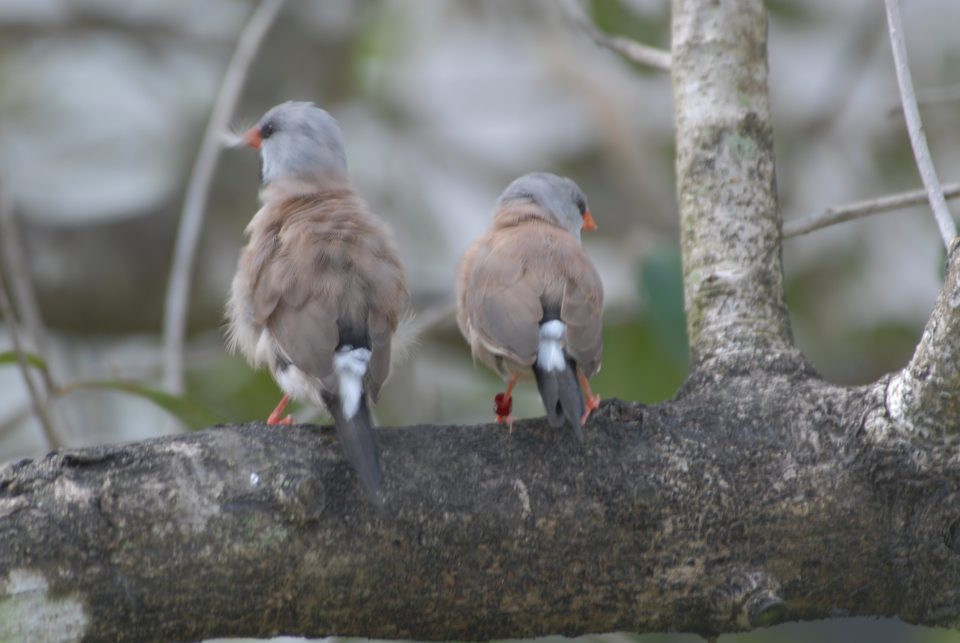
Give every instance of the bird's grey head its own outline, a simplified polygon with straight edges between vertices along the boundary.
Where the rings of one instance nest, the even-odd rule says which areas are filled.
[[[310,102],[288,101],[272,108],[243,136],[246,144],[261,151],[261,178],[265,185],[282,178],[323,181],[347,178],[347,164],[342,133],[337,123],[329,113]]]
[[[498,207],[515,202],[536,204],[545,212],[547,216],[566,229],[579,240],[582,227],[590,230],[595,229],[596,225],[590,213],[585,194],[575,182],[568,178],[545,172],[536,172],[520,176],[508,186],[498,201]]]

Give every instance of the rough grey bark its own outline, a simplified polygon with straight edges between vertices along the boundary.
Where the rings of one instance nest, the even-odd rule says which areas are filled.
[[[613,631],[689,631],[709,636],[789,620],[848,615],[896,615],[911,623],[956,626],[960,617],[960,466],[950,434],[960,423],[957,359],[960,252],[950,252],[946,285],[908,368],[867,387],[843,388],[823,382],[793,347],[784,303],[765,68],[765,16],[760,0],[673,1],[679,191],[693,371],[675,400],[652,406],[607,401],[589,424],[582,448],[564,431],[552,431],[541,421],[519,422],[512,436],[496,425],[411,427],[380,431],[385,471],[385,507],[376,511],[360,490],[331,430],[312,427],[232,426],[123,446],[64,451],[0,470],[0,640],[183,640],[225,635],[343,635],[427,639],[478,639]]]
[[[933,314],[927,324],[918,346],[907,367],[891,378],[887,391],[887,405],[890,416],[897,420],[900,427],[906,431],[940,434],[956,434],[960,429],[960,250],[960,240],[955,239],[950,248],[950,257],[944,286],[936,302]]]
[[[767,92],[766,11],[762,0],[707,2],[700,0],[674,0],[672,4],[672,71],[677,144],[677,184],[688,330],[693,365],[743,354],[795,353],[784,296],[780,246],[781,225],[776,196],[772,126]]]
[[[960,613],[960,471],[951,450],[910,445],[885,418],[883,384],[854,390],[831,386],[790,362],[767,364],[761,385],[753,374],[692,378],[676,401],[650,406],[608,401],[587,428],[584,446],[539,421],[520,422],[511,436],[500,425],[382,429],[386,507],[378,513],[361,491],[329,427],[230,426],[134,444],[67,451],[0,470],[0,640],[108,640],[184,640],[227,635],[345,635],[424,639],[478,639],[614,631],[687,631],[710,635],[795,619],[850,615],[895,615],[914,623],[954,625]]]

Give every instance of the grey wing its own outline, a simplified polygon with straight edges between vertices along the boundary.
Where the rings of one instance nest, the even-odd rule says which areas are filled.
[[[603,289],[598,273],[582,249],[579,247],[567,263],[567,280],[564,290],[560,313],[561,319],[566,325],[566,346],[568,354],[576,361],[585,375],[589,377],[595,374],[600,366],[602,355],[602,323]]]

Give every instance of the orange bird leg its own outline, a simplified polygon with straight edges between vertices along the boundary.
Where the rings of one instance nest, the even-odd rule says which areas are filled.
[[[498,423],[507,423],[510,432],[512,432],[514,418],[510,415],[512,408],[512,400],[511,393],[518,379],[519,375],[512,375],[508,381],[505,392],[499,393],[495,396],[495,410]]]
[[[267,420],[267,425],[292,425],[294,421],[292,416],[288,415],[282,419],[280,419],[286,407],[290,401],[290,396],[285,394],[281,399],[273,411],[269,416]]]
[[[592,411],[598,408],[601,400],[601,397],[597,394],[592,393],[587,378],[581,373],[579,373],[578,377],[585,394],[585,403],[586,409],[584,414],[581,419],[581,424],[585,424]]]

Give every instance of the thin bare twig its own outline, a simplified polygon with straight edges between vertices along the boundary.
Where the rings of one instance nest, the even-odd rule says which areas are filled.
[[[935,87],[917,91],[916,96],[918,106],[929,105],[938,105],[960,101],[960,85],[952,85],[943,87]],[[902,105],[896,105],[889,110],[888,114],[892,117],[897,115],[902,112]]]
[[[790,238],[832,225],[876,214],[925,203],[928,198],[924,188],[831,207],[804,217],[787,221],[783,225],[783,238]],[[949,183],[942,186],[944,197],[948,199],[960,197],[960,183]]]
[[[23,330],[33,347],[34,352],[41,356],[48,365],[40,373],[47,397],[52,396],[57,387],[52,377],[46,329],[40,312],[35,290],[31,281],[28,265],[22,251],[19,227],[17,223],[15,210],[11,201],[8,191],[0,189],[0,253],[9,278],[14,306],[19,315]]]
[[[52,404],[57,388],[51,372],[46,331],[30,276],[29,269],[21,247],[21,235],[17,224],[15,208],[9,191],[0,187],[0,260],[2,260],[2,272],[6,272],[12,292],[8,297],[11,301],[11,321],[14,310],[18,312],[23,331],[31,344],[34,352],[44,360],[46,368],[40,369],[39,377],[44,389],[40,405],[45,409],[49,425],[47,438],[50,443],[50,436],[64,435],[65,423]],[[36,374],[28,369],[26,377],[33,378]],[[54,448],[59,445],[55,437],[50,446]]]
[[[566,4],[568,17],[581,28],[599,46],[606,48],[619,54],[634,63],[668,71],[671,67],[671,52],[642,44],[622,36],[609,36],[596,27],[583,8],[576,0],[568,0]]]
[[[918,168],[946,248],[950,248],[953,239],[957,233],[957,229],[949,210],[933,164],[931,159],[918,108],[907,57],[899,0],[885,0],[888,26],[897,79],[906,123]]]
[[[165,304],[163,340],[164,386],[172,392],[183,393],[183,353],[192,273],[209,189],[221,150],[223,133],[231,117],[249,68],[265,35],[286,0],[263,0],[252,15],[239,39],[232,58],[226,71],[217,97],[189,180],[179,226]]]
[[[30,369],[20,337],[18,326],[4,280],[0,277],[0,312],[6,321],[9,334],[10,334],[17,360],[24,382],[27,387],[33,406],[33,410],[40,423],[48,449],[54,449],[60,446],[59,441],[55,434],[42,397],[35,384],[30,373]]]
[[[591,36],[595,43],[616,52],[635,63],[652,67],[663,70],[669,70],[671,66],[671,58],[669,52],[642,44],[622,36],[608,36],[596,30]]]

